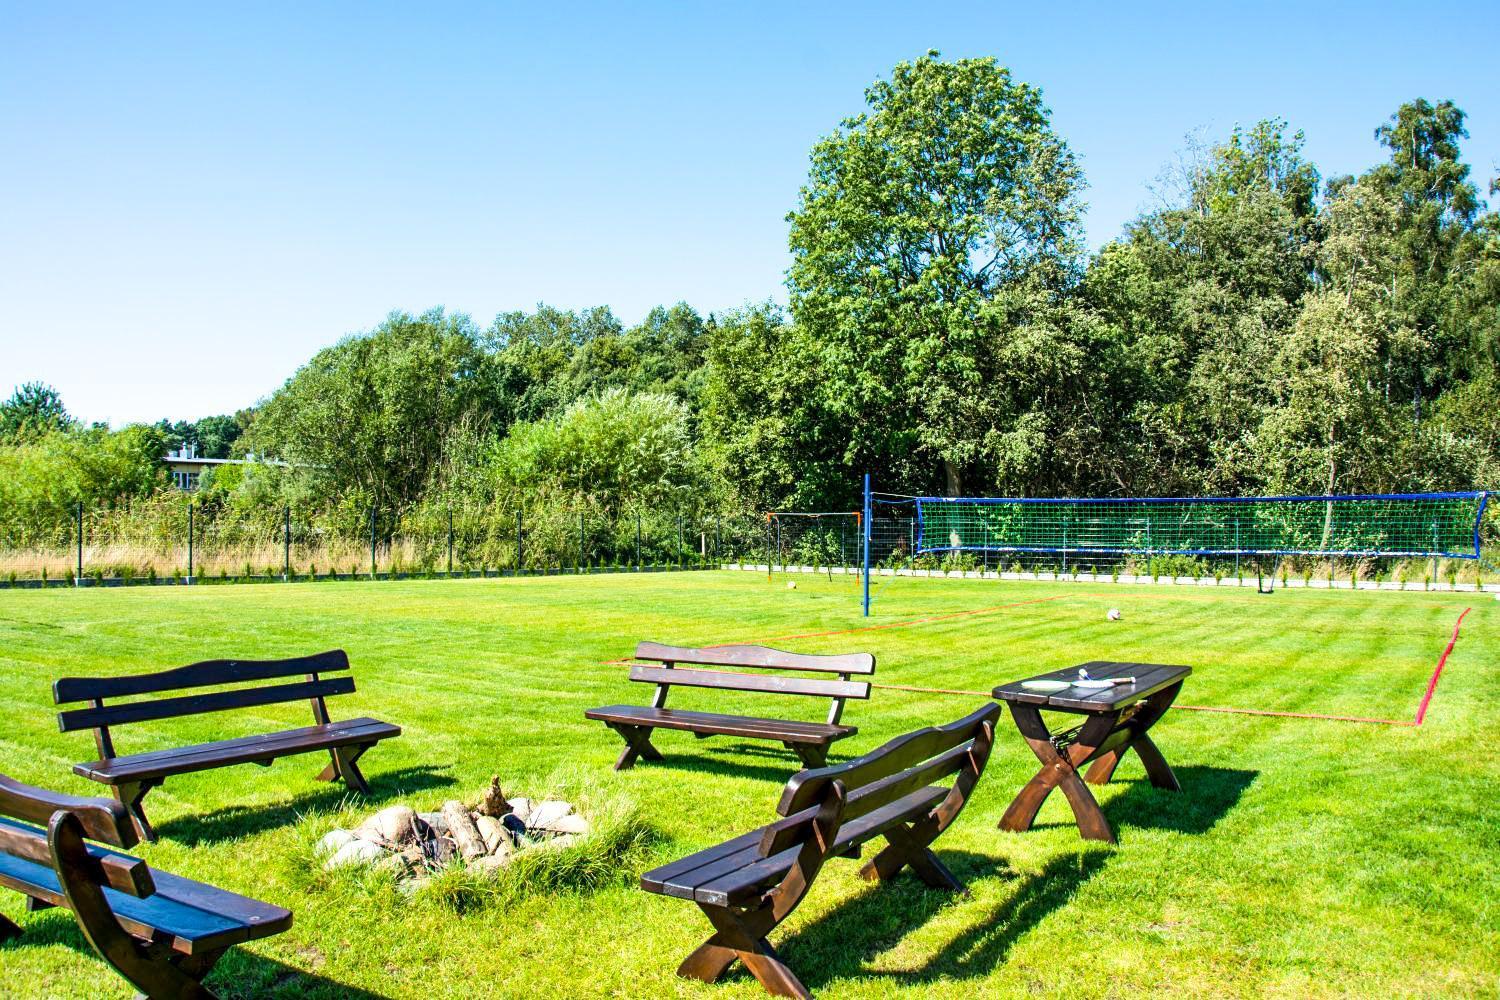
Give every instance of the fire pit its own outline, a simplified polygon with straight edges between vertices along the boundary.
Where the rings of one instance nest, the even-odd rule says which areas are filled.
[[[390,867],[401,878],[418,879],[460,862],[472,870],[495,871],[509,864],[522,851],[568,845],[589,832],[589,824],[566,800],[550,799],[536,801],[521,797],[506,799],[497,776],[493,778],[474,808],[452,799],[433,812],[419,812],[406,805],[391,806],[378,812],[352,830],[334,830],[320,839],[316,850],[328,870],[354,865]]]

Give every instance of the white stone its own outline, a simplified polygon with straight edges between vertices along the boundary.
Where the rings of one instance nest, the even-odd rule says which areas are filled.
[[[539,827],[550,833],[558,834],[581,835],[589,832],[589,823],[584,817],[574,814],[569,814],[549,821],[544,827]]]
[[[410,843],[415,843],[418,839],[416,827],[416,814],[409,806],[397,805],[382,810],[368,819],[356,830],[356,834],[362,839],[394,846]]]
[[[549,829],[554,822],[572,813],[572,805],[566,801],[558,800],[548,800],[537,804],[525,818],[527,827],[533,829]]]
[[[525,823],[532,808],[531,800],[527,798],[522,797],[508,800],[512,807],[512,812]]]
[[[358,839],[353,832],[347,830],[337,829],[330,832],[320,839],[315,849],[315,854],[320,857],[335,854],[348,843]]]
[[[470,868],[484,872],[495,872],[509,864],[513,858],[513,854],[507,853],[483,856],[470,862]]]
[[[325,868],[332,869],[354,864],[371,864],[383,858],[388,852],[380,845],[363,840],[355,839],[344,845],[326,863]]]

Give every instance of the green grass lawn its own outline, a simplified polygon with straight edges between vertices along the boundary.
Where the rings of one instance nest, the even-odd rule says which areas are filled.
[[[821,997],[1195,996],[1496,996],[1500,962],[1500,758],[1496,758],[1500,604],[1488,595],[1226,591],[1121,585],[904,579],[882,582],[872,619],[859,618],[853,581],[800,576],[796,591],[747,572],[569,578],[0,592],[0,772],[81,795],[103,790],[69,771],[95,754],[87,733],[58,733],[49,688],[56,676],[145,671],[221,656],[268,657],[345,647],[360,690],[332,702],[336,716],[370,715],[403,725],[404,736],[375,748],[362,763],[380,805],[403,800],[421,809],[474,794],[494,773],[519,794],[550,788],[633,800],[659,835],[604,887],[454,909],[433,895],[407,899],[369,880],[327,879],[308,860],[312,843],[341,819],[342,789],[313,781],[323,762],[310,756],[174,778],[146,800],[163,840],[140,851],[154,865],[292,908],[297,918],[289,933],[229,953],[208,982],[224,997],[761,997],[760,986],[740,969],[714,987],[676,979],[675,964],[710,932],[696,907],[634,888],[640,870],[766,823],[795,759],[776,746],[661,732],[656,741],[668,760],[613,774],[619,738],[582,717],[588,707],[649,697],[614,664],[643,637],[685,644],[765,640],[995,607],[987,613],[848,634],[780,639],[773,644],[801,651],[873,650],[883,683],[970,691],[1093,658],[1192,664],[1181,704],[1410,719],[1460,610],[1473,606],[1422,728],[1173,710],[1153,733],[1184,786],[1179,795],[1152,789],[1132,758],[1098,797],[1121,842],[1114,848],[1080,841],[1061,795],[1050,799],[1030,833],[999,833],[995,823],[1036,764],[1007,717],[972,803],[936,849],[972,891],[960,899],[926,888],[908,875],[881,887],[859,881],[856,862],[832,861],[775,941],[791,968]],[[66,912],[25,913],[19,895],[4,894],[0,910],[28,931],[0,948],[7,997],[127,997],[130,990],[92,954]],[[976,696],[880,690],[845,713],[861,732],[835,747],[841,760],[911,729],[960,717],[982,703]],[[305,704],[117,728],[121,754],[309,723]],[[675,689],[673,705],[818,718],[822,702]]]

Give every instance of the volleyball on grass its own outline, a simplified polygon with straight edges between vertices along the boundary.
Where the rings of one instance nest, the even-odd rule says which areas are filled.
[[[794,590],[798,587],[796,581],[787,581],[787,589]]]
[[[1120,620],[1121,616],[1121,612],[1116,608],[1110,608],[1107,613],[1107,620],[1114,621]]]

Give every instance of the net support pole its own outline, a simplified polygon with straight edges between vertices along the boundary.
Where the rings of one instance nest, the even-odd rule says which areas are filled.
[[[450,578],[453,574],[454,554],[454,523],[452,510],[450,506],[447,511],[447,574]]]
[[[284,522],[283,526],[284,554],[284,563],[283,582],[289,581],[291,575],[290,552],[290,510],[289,505],[284,505]]]
[[[872,508],[870,487],[871,481],[870,473],[866,473],[864,477],[862,529],[863,552],[862,556],[863,568],[862,602],[863,616],[868,618],[870,611],[870,570],[871,512]]]
[[[194,581],[194,508],[190,496],[187,506],[187,568],[186,585],[192,585]]]
[[[83,550],[84,538],[83,515],[83,505],[81,501],[76,506],[76,530],[75,534],[76,548],[76,563],[75,586],[83,586]]]
[[[372,580],[377,578],[377,552],[376,547],[377,543],[376,528],[376,508],[373,504],[370,510],[369,530],[371,567],[370,574]]]

